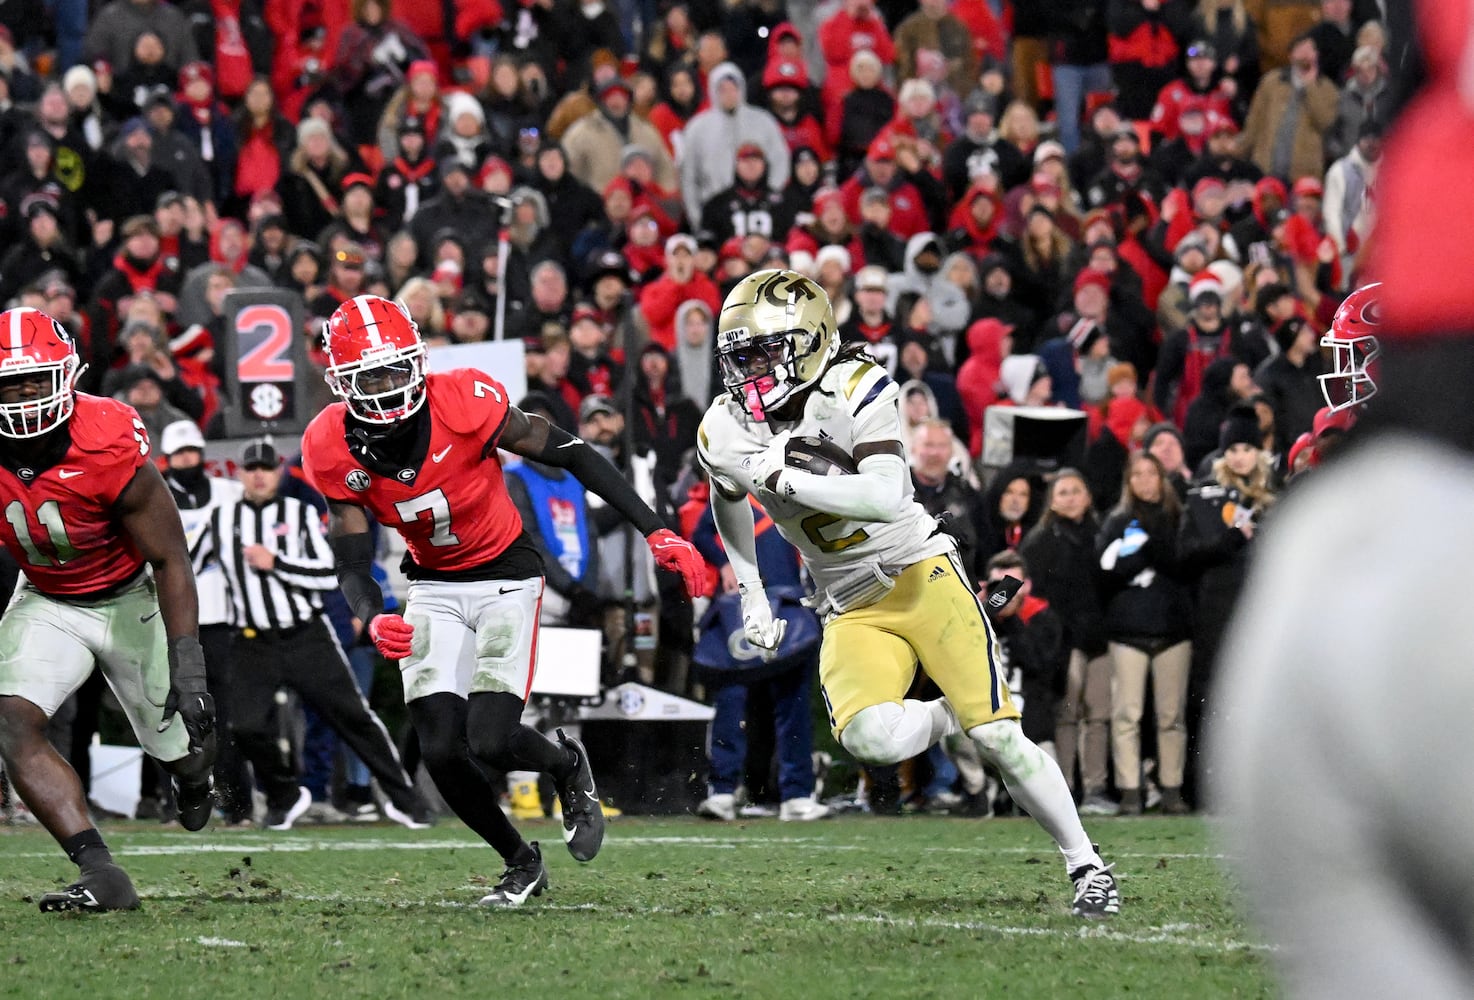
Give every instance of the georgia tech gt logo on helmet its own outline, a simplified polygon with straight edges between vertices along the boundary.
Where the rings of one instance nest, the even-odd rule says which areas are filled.
[[[799,391],[817,381],[839,350],[836,326],[828,296],[817,283],[793,270],[767,270],[754,273],[740,281],[727,296],[718,320],[717,345],[723,382],[734,398],[755,420],[767,420],[769,413]]]

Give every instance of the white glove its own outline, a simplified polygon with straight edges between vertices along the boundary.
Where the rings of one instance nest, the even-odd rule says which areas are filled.
[[[781,618],[774,619],[764,588],[759,584],[739,584],[743,616],[744,635],[750,644],[762,651],[764,660],[771,660],[781,643],[786,627],[786,621]]]
[[[786,468],[785,453],[787,444],[792,432],[784,431],[776,435],[764,450],[752,456],[746,468],[749,483],[754,493],[767,489],[767,481],[772,474]]]

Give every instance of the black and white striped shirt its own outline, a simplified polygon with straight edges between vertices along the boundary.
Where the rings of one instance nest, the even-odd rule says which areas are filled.
[[[211,515],[209,529],[201,533],[192,552],[196,573],[212,561],[219,564],[227,581],[234,625],[259,631],[290,629],[306,624],[322,614],[322,593],[338,587],[333,558],[318,511],[296,498],[279,496],[259,506],[243,499],[221,504]],[[275,565],[269,573],[253,569],[245,559],[245,549],[258,543],[275,552]]]

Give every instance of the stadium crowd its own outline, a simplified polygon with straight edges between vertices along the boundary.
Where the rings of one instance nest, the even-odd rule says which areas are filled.
[[[1009,570],[1031,582],[997,619],[1033,739],[1052,744],[1087,813],[1190,810],[1195,801],[1195,746],[1220,637],[1258,524],[1287,482],[1346,422],[1322,411],[1320,336],[1356,280],[1369,244],[1389,84],[1376,0],[777,0],[523,0],[450,0],[28,1],[0,6],[0,302],[41,307],[71,331],[90,366],[79,387],[134,405],[155,440],[180,419],[222,435],[224,298],[234,288],[278,286],[303,296],[310,357],[322,364],[321,322],[344,300],[365,291],[400,299],[431,345],[518,337],[526,352],[527,408],[636,465],[672,524],[693,533],[707,494],[691,459],[701,414],[722,388],[712,344],[724,292],[755,269],[792,266],[828,290],[844,342],[861,342],[901,385],[917,496],[935,513],[950,511],[979,585]],[[1067,406],[1087,415],[1087,442],[1074,469],[1038,462],[983,466],[984,413],[998,406]],[[548,522],[540,533],[565,622],[593,597],[618,605],[626,589],[617,547],[592,552],[588,535],[611,531],[596,509],[572,536]],[[692,615],[665,585],[636,597],[659,640],[653,678],[689,692]],[[988,811],[982,773],[938,752],[904,774],[901,799]],[[530,528],[548,484],[521,477],[512,486]],[[714,566],[712,591],[733,585]]]

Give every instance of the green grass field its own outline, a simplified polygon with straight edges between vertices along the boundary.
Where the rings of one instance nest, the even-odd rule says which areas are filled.
[[[1088,825],[1118,868],[1124,912],[1111,922],[1086,924],[1068,915],[1070,889],[1054,846],[1029,820],[856,817],[799,825],[763,820],[721,825],[692,820],[616,819],[598,860],[582,867],[567,856],[553,822],[523,824],[547,845],[552,891],[518,911],[486,911],[475,904],[500,873],[499,859],[457,823],[415,833],[395,827],[301,828],[284,834],[230,830],[193,835],[144,823],[118,823],[103,831],[146,901],[141,913],[42,915],[31,899],[76,874],[48,837],[35,828],[0,830],[0,995],[50,998],[207,997],[582,997],[1173,997],[1272,996],[1266,951],[1240,919],[1205,824],[1193,819],[1094,819]]]

